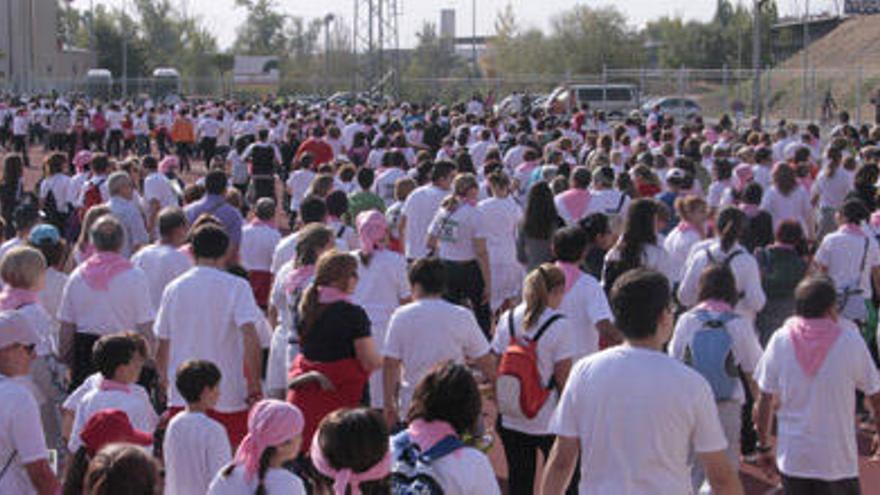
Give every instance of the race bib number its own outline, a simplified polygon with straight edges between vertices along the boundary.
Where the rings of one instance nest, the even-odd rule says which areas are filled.
[[[457,243],[458,239],[459,224],[456,220],[448,219],[441,223],[438,234],[438,238],[443,242],[453,243]]]

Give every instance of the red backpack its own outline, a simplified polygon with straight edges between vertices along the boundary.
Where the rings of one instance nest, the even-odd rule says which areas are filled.
[[[513,314],[511,309],[508,313],[508,323],[510,335],[510,342],[501,357],[496,384],[496,394],[500,414],[511,417],[524,417],[530,420],[537,415],[551,393],[553,386],[552,382],[546,386],[542,383],[538,369],[537,344],[540,339],[553,323],[562,318],[561,314],[552,315],[537,331],[532,338],[524,337],[520,339],[516,338]]]
[[[100,189],[105,179],[101,179],[88,184],[83,200],[83,206],[81,210],[81,216],[84,216],[87,211],[92,207],[103,203],[103,197]]]

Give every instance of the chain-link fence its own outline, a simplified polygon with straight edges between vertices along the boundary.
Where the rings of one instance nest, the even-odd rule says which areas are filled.
[[[493,79],[473,77],[431,79],[401,77],[398,89],[387,83],[382,89],[390,96],[408,101],[424,103],[438,101],[448,103],[467,99],[476,92],[484,96],[491,94],[496,103],[512,92],[527,93],[536,98],[548,94],[560,84],[629,84],[637,89],[637,103],[641,104],[654,97],[671,96],[691,99],[701,107],[704,116],[717,117],[724,113],[746,117],[752,115],[752,106],[754,74],[752,70],[736,69],[608,69],[596,74],[577,75],[555,74],[519,75]],[[760,76],[760,94],[765,118],[771,121],[786,119],[805,121],[824,121],[845,109],[857,123],[872,123],[875,119],[875,97],[880,89],[880,68],[808,69],[764,69]],[[325,97],[337,91],[351,91],[357,84],[356,77],[328,78],[318,74],[308,78],[284,78],[277,87],[243,87],[235,85],[230,77],[180,78],[179,93],[189,96],[204,97],[253,96],[270,93],[285,96],[308,96]],[[153,78],[130,79],[126,81],[115,79],[105,87],[96,87],[94,83],[83,78],[75,80],[47,79],[32,81],[33,91],[42,92],[52,90],[63,92],[102,93],[109,98],[155,95],[161,82]],[[16,88],[0,81],[0,90],[16,92]]]

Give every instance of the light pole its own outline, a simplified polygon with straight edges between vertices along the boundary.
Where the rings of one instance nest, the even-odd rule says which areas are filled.
[[[331,72],[330,55],[330,26],[336,17],[333,13],[329,13],[324,16],[325,46],[325,52],[324,56],[325,60],[325,90],[329,92]]]
[[[128,89],[128,83],[127,79],[128,73],[128,33],[125,25],[121,26],[122,36],[122,91],[123,99],[127,97]],[[121,21],[124,25],[126,21],[126,1],[123,0],[122,5],[122,14]]]
[[[476,8],[477,4],[476,0],[472,0],[472,57],[473,71],[476,76],[477,70],[477,41],[476,37],[477,25],[477,12]]]
[[[753,80],[752,95],[752,107],[753,115],[757,118],[759,123],[763,123],[763,101],[761,91],[761,10],[765,0],[754,0],[753,5],[752,51]]]

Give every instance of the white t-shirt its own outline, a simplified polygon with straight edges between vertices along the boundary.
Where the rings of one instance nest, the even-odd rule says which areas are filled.
[[[385,204],[392,204],[395,200],[394,196],[395,182],[400,178],[406,177],[406,172],[400,168],[392,167],[394,168],[389,168],[378,174],[373,187],[373,192],[381,198]]]
[[[674,284],[680,282],[683,278],[685,273],[688,256],[692,247],[701,240],[700,234],[693,230],[683,230],[676,228],[671,231],[664,241],[664,247],[668,254],[672,265],[675,269],[675,274],[671,280]]]
[[[57,353],[59,335],[53,331],[56,327],[53,325],[53,321],[41,304],[35,303],[22,306],[16,310],[28,323],[32,330],[39,335],[40,340],[35,349],[37,356],[45,356]]]
[[[384,249],[373,252],[369,263],[366,267],[361,260],[359,252],[355,254],[358,261],[358,282],[357,287],[352,297],[352,302],[362,307],[370,317],[372,333],[378,342],[383,342],[385,334],[384,330],[392,313],[400,304],[400,300],[408,298],[411,294],[405,259],[398,253]]]
[[[585,217],[594,213],[602,213],[608,215],[612,215],[625,216],[630,204],[630,199],[623,193],[619,191],[610,189],[600,189],[602,190],[591,189],[591,199],[583,215]]]
[[[834,282],[839,292],[846,288],[859,287],[868,298],[871,293],[871,270],[880,264],[880,250],[875,239],[864,235],[858,235],[837,231],[824,237],[815,255],[815,262],[825,267],[828,275]],[[863,255],[865,259],[864,269],[860,272]],[[865,249],[865,243],[867,239],[867,253]]]
[[[451,193],[430,184],[415,189],[407,198],[403,207],[403,214],[406,218],[405,233],[405,253],[407,259],[416,259],[425,257],[428,253],[426,243],[428,228],[435,216],[444,198]]]
[[[102,381],[98,382],[97,388],[92,388],[82,398],[76,410],[74,422],[68,447],[71,452],[76,452],[82,444],[80,433],[90,418],[96,413],[105,409],[119,409],[125,412],[134,428],[147,433],[152,433],[158,422],[158,416],[153,408],[148,395],[142,387],[131,385],[127,386],[128,391],[116,390],[101,390]]]
[[[808,226],[808,220],[813,214],[813,209],[810,203],[808,192],[802,187],[798,186],[788,196],[784,196],[774,187],[767,191],[763,196],[760,208],[766,211],[772,216],[774,231],[777,229],[780,223],[785,220],[794,220],[799,222],[806,233],[809,235]]]
[[[392,314],[384,342],[383,355],[400,360],[403,368],[401,382],[399,411],[405,413],[408,409],[415,386],[436,364],[451,360],[459,363],[486,355],[490,351],[489,346],[472,312],[467,309],[450,303],[440,298],[426,298],[400,307]]]
[[[37,402],[29,390],[16,380],[0,375],[0,469],[9,461],[14,451],[16,454],[5,475],[0,480],[0,493],[7,494],[35,495],[36,491],[31,482],[24,465],[41,460],[48,459],[48,455]]]
[[[570,327],[574,334],[575,353],[573,357],[577,359],[594,353],[599,350],[599,334],[595,324],[603,320],[613,321],[613,316],[605,292],[597,280],[589,274],[583,273],[578,280],[565,295],[558,310],[568,317]]]
[[[274,275],[278,275],[279,270],[287,263],[292,261],[296,254],[297,236],[299,232],[294,232],[281,239],[276,246],[272,256],[271,271]]]
[[[64,213],[68,212],[68,204],[75,202],[75,196],[72,192],[71,178],[63,173],[57,173],[43,180],[40,184],[39,196],[41,200],[45,201],[50,191],[51,191],[54,197],[57,209],[60,213]]]
[[[641,258],[642,262],[640,266],[658,271],[664,275],[671,281],[675,278],[677,268],[672,262],[666,250],[662,247],[664,241],[658,234],[657,244],[647,244],[643,246],[642,254]],[[621,253],[619,245],[615,245],[606,255],[605,260],[606,264],[612,261],[620,261]]]
[[[223,476],[222,469],[215,476],[208,490],[207,495],[238,495],[255,493],[259,480],[255,477],[248,482],[245,478],[245,469],[241,466],[237,466],[229,476]],[[266,495],[303,495],[307,493],[301,479],[289,471],[281,468],[270,468],[266,473],[263,481]]]
[[[168,365],[169,377],[173,375],[180,364],[189,359],[202,359],[211,361],[220,368],[223,378],[220,383],[220,398],[215,409],[220,412],[238,412],[246,409],[247,386],[243,370],[244,356],[243,336],[239,328],[246,324],[258,325],[263,316],[256,303],[249,283],[245,280],[215,268],[196,266],[173,281],[166,289],[156,318],[155,331],[160,340],[170,340],[170,353]],[[184,402],[175,385],[171,389],[170,406],[183,406]]]
[[[169,283],[192,267],[192,262],[189,257],[171,245],[161,244],[154,244],[146,247],[137,252],[132,258],[132,263],[146,274],[150,289],[150,298],[154,308],[158,310],[163,291]]]
[[[731,349],[735,362],[744,373],[753,374],[762,352],[753,324],[744,318],[738,316],[726,324],[725,328],[732,340]],[[704,325],[700,322],[696,310],[690,310],[682,315],[676,323],[675,330],[668,346],[668,351],[671,356],[679,360],[683,360],[687,348],[693,340],[695,334],[703,329]],[[732,400],[742,403],[746,400],[741,381],[737,377],[732,396]],[[717,317],[719,313],[712,313],[713,317]]]
[[[549,433],[579,439],[581,451],[581,479],[578,492],[629,495],[647,495],[664,493],[691,494],[689,452],[705,453],[722,451],[727,447],[711,388],[706,380],[695,371],[659,351],[622,345],[611,348],[580,360],[572,369],[558,408],[550,423]]]
[[[437,480],[443,488],[445,495],[500,495],[500,489],[492,465],[487,456],[478,450],[470,447],[464,447],[431,463]]]
[[[866,346],[855,325],[842,318],[839,322],[842,330],[815,376],[808,378],[796,359],[789,329],[784,327],[773,334],[757,367],[755,378],[761,391],[778,396],[779,407],[775,414],[778,422],[777,447],[777,461],[780,471],[789,476],[830,480],[859,477],[858,458],[854,417],[856,388],[868,395],[880,393],[880,378]]]
[[[687,264],[678,292],[679,301],[686,307],[691,307],[697,305],[699,279],[702,272],[713,260],[717,263],[722,263],[735,252],[740,251],[729,263],[729,267],[734,275],[737,291],[741,297],[734,309],[740,315],[751,321],[762,308],[766,302],[766,296],[762,287],[759,268],[754,256],[750,254],[738,243],[734,244],[726,254],[721,251],[720,241],[716,240],[701,249],[694,251]]]
[[[121,273],[110,280],[107,291],[98,291],[88,285],[82,275],[82,266],[78,266],[71,274],[63,291],[57,317],[59,321],[77,325],[77,332],[101,336],[118,332],[124,329],[135,329],[137,325],[153,322],[154,311],[150,296],[150,286],[147,276],[141,269],[136,267]]]
[[[56,317],[64,288],[68,279],[68,275],[53,268],[49,267],[46,272],[46,280],[44,288],[38,295],[39,301],[50,317],[52,324],[52,335],[58,335],[61,326]]]
[[[439,208],[427,231],[437,237],[439,246],[437,254],[440,259],[459,262],[476,260],[476,251],[474,245],[474,239],[485,239],[486,234],[483,226],[485,222],[479,209],[467,203],[460,203],[453,213],[444,208]]]
[[[298,211],[299,207],[314,178],[316,173],[308,169],[301,169],[293,172],[288,179],[287,184],[287,189],[291,196],[290,209],[293,211]]]
[[[167,177],[157,172],[154,172],[146,177],[144,181],[144,200],[148,203],[154,199],[158,201],[160,206],[160,210],[167,207],[175,207],[179,206],[179,200],[178,195]]]
[[[255,224],[248,224],[242,230],[242,239],[240,247],[240,258],[243,268],[249,271],[262,271],[266,272],[270,271],[274,252],[276,247],[281,240],[281,235],[277,229],[265,225]]]
[[[523,214],[522,210],[510,196],[503,198],[490,198],[480,202],[478,207],[483,219],[488,219],[482,223],[482,231],[485,237],[491,265],[506,263],[517,263],[515,242],[517,226],[522,218]]]
[[[848,193],[852,190],[853,182],[853,175],[840,167],[833,177],[829,177],[827,170],[822,170],[817,177],[812,187],[812,194],[817,195],[819,199],[818,204],[819,208],[831,208],[838,209],[843,203]]]
[[[577,355],[575,332],[569,319],[564,317],[552,323],[537,342],[537,365],[541,383],[549,384],[554,376],[554,369],[556,364],[567,359],[574,359]],[[505,428],[532,435],[546,435],[550,433],[549,426],[550,419],[556,409],[559,396],[558,389],[554,389],[536,416],[531,419],[502,416],[501,421]],[[535,325],[526,332],[522,331],[526,304],[522,303],[514,309],[514,334],[518,337],[533,337],[538,330],[548,319],[562,312],[549,308],[545,309]],[[491,345],[494,354],[502,355],[510,343],[509,311],[501,315]]]
[[[163,449],[165,472],[165,495],[184,495],[205,493],[217,472],[231,460],[231,449],[226,430],[221,424],[202,413],[184,411],[174,417],[170,422],[165,432]]]

